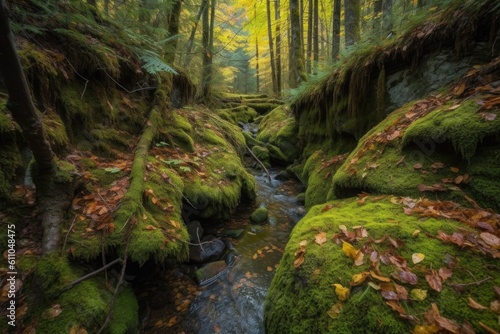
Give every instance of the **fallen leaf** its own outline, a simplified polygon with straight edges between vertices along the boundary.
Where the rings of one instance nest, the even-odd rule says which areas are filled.
[[[295,260],[294,263],[294,267],[297,268],[301,266],[301,265],[304,261],[304,252],[301,252]]]
[[[397,300],[399,299],[397,293],[393,291],[382,291],[381,293],[383,298],[387,300]]]
[[[350,294],[350,289],[345,287],[340,284],[339,284],[335,283],[337,284],[332,284],[332,286],[335,286],[335,292],[337,296],[340,301],[344,301],[348,299]]]
[[[488,308],[484,306],[475,301],[474,299],[469,296],[468,299],[468,304],[472,309],[479,310],[484,310]]]
[[[487,121],[494,121],[496,119],[497,115],[492,113],[480,112],[482,113],[479,113],[482,118]]]
[[[399,301],[394,300],[390,300],[386,302],[387,305],[391,307],[391,309],[392,309],[400,314],[406,314],[406,312],[398,302]]]
[[[364,272],[360,273],[353,275],[350,285],[355,286],[359,285],[365,282],[366,278],[371,274],[368,272]]]
[[[62,310],[60,304],[54,304],[51,308],[47,309],[43,314],[46,318],[51,319],[58,317],[62,312]]]
[[[408,292],[405,287],[398,284],[395,284],[396,292],[400,300],[407,300],[408,298]]]
[[[458,108],[459,106],[460,108],[460,104],[456,104],[452,106],[447,110],[454,110]]]
[[[370,275],[375,279],[382,282],[390,282],[391,280],[391,279],[387,277],[381,276],[372,271],[370,271]]]
[[[346,256],[350,258],[355,260],[357,258],[357,254],[358,252],[350,243],[343,241],[342,242],[342,250]]]
[[[439,292],[442,290],[442,283],[441,279],[435,270],[431,270],[430,274],[429,274],[425,276],[426,280],[431,288],[436,291]]]
[[[415,170],[419,170],[422,169],[422,164],[420,163],[418,163],[413,166],[413,167]]]
[[[414,253],[412,256],[412,260],[414,264],[417,264],[421,262],[425,259],[425,255],[421,253]]]
[[[272,272],[273,271],[273,267],[269,266],[267,266],[267,270],[268,272]]]
[[[343,307],[343,303],[339,301],[330,308],[327,312],[327,313],[332,319],[336,319],[339,315],[341,312]]]
[[[326,232],[319,232],[315,237],[315,242],[319,245],[321,245],[327,241],[326,234]]]
[[[455,167],[450,167],[450,170],[454,173],[455,173],[459,172],[459,168]]]
[[[500,247],[500,238],[488,232],[483,232],[479,234],[480,238],[487,244],[495,249],[499,249]]]
[[[412,333],[415,334],[435,334],[439,332],[439,327],[433,324],[431,325],[416,325]]]
[[[421,301],[425,300],[427,297],[427,290],[419,289],[412,289],[410,292],[411,297],[416,300]]]
[[[445,268],[443,267],[438,270],[439,277],[440,276],[442,281],[444,282],[445,281],[452,276],[453,273],[451,269]]]
[[[144,227],[144,230],[156,230],[157,228],[155,226],[151,225],[146,225],[148,226]]]
[[[415,285],[418,283],[418,278],[415,274],[408,271],[402,270],[400,271],[399,271],[397,275],[395,275],[402,283],[406,283],[410,284]]]

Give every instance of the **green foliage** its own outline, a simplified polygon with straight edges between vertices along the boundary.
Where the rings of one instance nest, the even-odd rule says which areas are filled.
[[[146,50],[139,50],[139,58],[143,63],[143,68],[150,74],[154,75],[160,72],[165,72],[174,74],[178,74],[172,67],[167,64],[161,59],[159,55],[152,51]]]

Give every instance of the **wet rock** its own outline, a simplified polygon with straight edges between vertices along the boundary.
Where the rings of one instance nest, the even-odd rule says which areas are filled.
[[[220,275],[224,273],[228,267],[225,261],[215,261],[208,264],[200,268],[196,271],[195,276],[197,283],[201,285],[206,285],[217,279]]]
[[[296,214],[300,216],[302,216],[306,213],[305,208],[301,206],[302,207],[298,207],[296,210]]]
[[[263,228],[262,226],[256,225],[249,225],[249,232],[256,234],[260,233],[261,231],[262,233]]]
[[[230,250],[232,251],[227,252],[224,258],[224,260],[227,266],[231,267],[234,263],[238,255],[238,253],[234,250]]]
[[[268,216],[268,212],[267,208],[263,207],[260,207],[253,212],[250,218],[251,221],[256,224],[262,224],[267,222]]]
[[[190,243],[194,243],[203,238],[204,230],[199,221],[193,221],[186,224],[187,229],[190,237]]]
[[[222,254],[225,249],[225,245],[223,241],[219,239],[215,239],[211,238],[202,238],[202,245],[190,245],[190,255],[189,260],[197,263],[201,263],[220,258]]]
[[[243,234],[244,230],[245,229],[225,229],[217,233],[217,236],[234,238],[238,238]]]

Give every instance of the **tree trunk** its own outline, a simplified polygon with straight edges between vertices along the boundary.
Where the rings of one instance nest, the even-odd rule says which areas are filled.
[[[290,0],[290,14],[291,34],[290,57],[290,67],[289,84],[291,88],[296,88],[302,81],[307,81],[307,77],[304,62],[302,41],[300,37],[300,32],[301,26],[299,25],[300,21],[299,12],[298,0]]]
[[[345,10],[345,38],[347,47],[351,46],[359,42],[360,38],[360,0],[344,0]]]
[[[256,92],[259,93],[260,89],[260,84],[259,79],[260,81],[259,74],[259,53],[258,38],[256,35],[255,39],[256,51]],[[256,20],[257,14],[257,6],[255,2],[254,4],[254,20]]]
[[[210,93],[211,69],[211,56],[212,58],[210,47],[210,37],[209,14],[209,6],[205,4],[204,9],[202,16],[202,32],[203,62],[203,67],[201,85],[201,97],[205,99],[209,97]],[[204,0],[204,2],[208,2],[208,0]],[[211,0],[212,3],[216,0]]]
[[[36,111],[19,58],[16,52],[14,41],[3,0],[0,0],[0,70],[9,95],[7,106],[11,113],[13,118],[19,125],[36,161],[36,167],[34,171],[34,180],[37,188],[38,206],[42,214],[43,238],[42,249],[44,254],[50,253],[57,250],[60,238],[60,228],[67,208],[71,202],[74,186],[72,178],[65,178],[57,175],[64,172],[56,173],[57,169],[53,152],[47,139],[42,122]]]
[[[199,10],[195,19],[195,21],[187,44],[186,57],[184,64],[184,66],[186,69],[189,65],[192,58],[191,54],[192,50],[192,47],[198,24],[206,6],[208,6],[208,1],[206,0],[202,0]]]
[[[313,23],[313,34],[312,38],[313,42],[313,61],[314,59],[313,68],[313,73],[316,74],[319,60],[319,17],[318,0],[313,0],[313,18],[314,16]]]
[[[280,95],[282,90],[281,69],[282,65],[281,64],[281,43],[280,10],[280,0],[275,0],[275,16],[276,32],[275,30],[276,36],[276,78],[277,94]]]
[[[312,67],[311,63],[312,55],[312,46],[313,24],[313,19],[314,21],[313,14],[313,0],[309,0],[308,11],[308,16],[307,37],[307,44],[306,63],[307,73],[312,73]]]
[[[333,22],[332,45],[332,56],[333,60],[337,60],[340,52],[340,39],[341,17],[341,0],[334,0],[334,7],[332,16],[333,18]]]
[[[182,0],[175,0],[170,11],[168,14],[168,31],[170,40],[168,44],[168,49],[166,55],[166,61],[168,64],[172,64],[175,62],[175,58],[178,41],[179,27],[179,19],[181,11]]]
[[[273,39],[272,34],[271,15],[270,0],[266,0],[267,17],[268,29],[269,48],[270,54],[271,75],[272,79],[272,87],[273,93],[277,94],[278,92],[276,76],[276,72],[274,54]]]

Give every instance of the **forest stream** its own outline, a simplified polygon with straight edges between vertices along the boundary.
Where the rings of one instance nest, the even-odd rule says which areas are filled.
[[[194,269],[189,265],[182,265],[161,272],[152,279],[141,283],[137,290],[140,303],[143,307],[143,332],[148,333],[264,333],[263,315],[265,298],[273,277],[282,255],[291,230],[303,213],[303,208],[297,201],[296,196],[301,190],[301,184],[295,180],[280,181],[274,178],[280,170],[270,170],[271,184],[266,174],[253,170],[249,170],[255,175],[257,198],[254,205],[240,205],[231,220],[215,227],[215,235],[226,229],[246,229],[239,239],[231,238],[238,255],[233,265],[214,282],[205,286],[200,286],[188,275]],[[265,206],[269,211],[269,219],[265,225],[252,225],[249,218],[253,209],[259,206]]]

